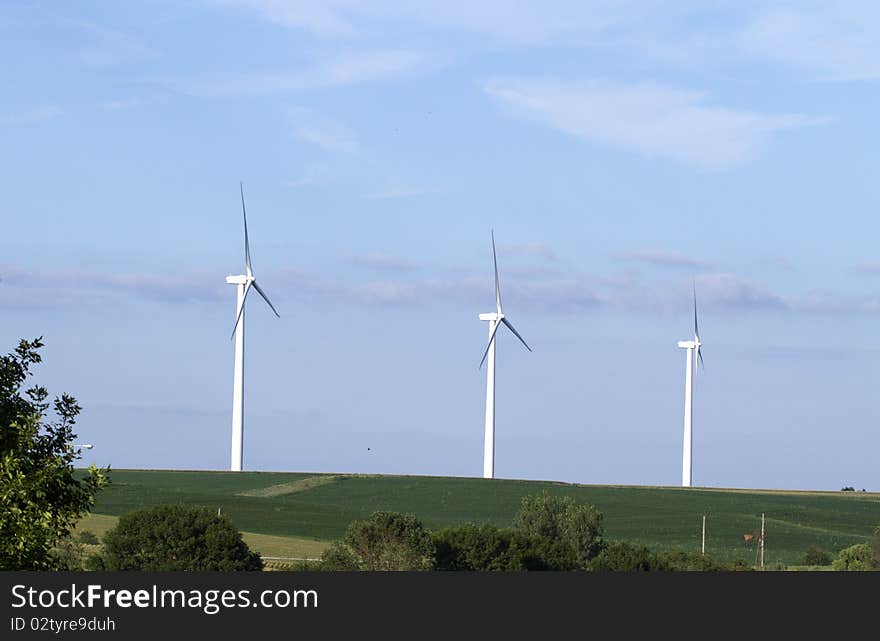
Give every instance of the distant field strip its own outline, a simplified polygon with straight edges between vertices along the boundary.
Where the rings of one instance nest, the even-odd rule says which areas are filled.
[[[244,531],[241,536],[248,546],[267,560],[314,560],[319,558],[325,549],[330,546],[328,542],[301,537],[269,535]],[[74,535],[83,531],[90,531],[99,537],[103,536],[118,523],[119,517],[97,514],[86,514],[75,524]]]
[[[857,538],[867,540],[871,537],[869,534],[860,535],[852,532],[820,527],[795,522],[783,519],[777,519],[766,517],[766,523],[771,525],[776,524],[796,529],[810,531],[823,534],[834,535],[846,538]]]
[[[319,476],[313,476],[285,483],[277,484],[262,488],[252,489],[236,493],[237,496],[269,498],[279,497],[306,491],[319,487],[337,482],[341,477],[337,475],[321,475]]]

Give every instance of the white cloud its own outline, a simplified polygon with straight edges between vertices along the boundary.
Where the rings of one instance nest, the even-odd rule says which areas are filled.
[[[679,268],[696,268],[709,266],[707,262],[687,256],[677,251],[632,251],[615,254],[615,257],[622,260],[646,263],[657,266]]]
[[[867,274],[880,274],[880,261],[868,261],[860,264],[855,267],[856,271]]]
[[[210,0],[213,4],[248,9],[254,11],[269,21],[286,27],[302,29],[320,35],[328,37],[350,36],[354,34],[355,30],[349,19],[343,15],[346,5],[351,6],[357,3],[328,0],[324,1],[296,0]]]
[[[798,2],[786,7],[776,6],[760,11],[739,35],[737,44],[748,54],[771,59],[788,65],[801,67],[827,80],[871,80],[880,78],[880,6],[875,2],[851,2],[825,3]]]
[[[782,297],[772,293],[763,287],[730,272],[699,274],[695,279],[695,286],[699,300],[704,301],[711,306],[721,308],[731,308],[744,310],[767,309],[785,309],[790,306]]]
[[[0,114],[0,126],[17,126],[28,125],[47,121],[61,116],[64,112],[60,107],[53,105],[46,105],[33,108],[23,112],[16,113]]]
[[[680,90],[651,83],[629,85],[594,81],[569,82],[557,80],[511,78],[492,80],[485,85],[486,93],[522,116],[572,135],[598,143],[641,153],[648,156],[669,158],[689,164],[710,168],[722,168],[742,162],[755,153],[771,135],[784,130],[816,125],[826,120],[800,114],[763,114],[710,106],[706,94]]]
[[[647,0],[633,1],[619,0],[612,3],[602,0],[525,0],[514,3],[504,0],[421,0],[417,2],[388,0],[209,0],[215,4],[248,10],[275,24],[304,31],[322,38],[363,38],[381,31],[390,24],[406,24],[436,31],[448,30],[472,34],[481,40],[493,43],[533,46],[553,43],[577,45],[594,44],[631,29],[638,29],[674,12],[667,4]]]
[[[537,242],[532,243],[501,245],[498,246],[498,253],[506,256],[532,258],[553,262],[557,261],[558,257],[551,247],[544,243]]]
[[[426,58],[417,51],[399,50],[348,51],[317,63],[311,63],[298,70],[289,71],[218,74],[191,79],[171,79],[170,84],[187,94],[208,97],[220,97],[250,95],[263,95],[343,87],[358,84],[392,79],[410,72],[424,64]]]
[[[70,297],[76,291],[115,291],[161,302],[179,303],[201,301],[211,301],[220,299],[224,292],[222,285],[215,284],[216,277],[197,273],[169,275],[152,273],[111,273],[80,270],[31,270],[12,268],[0,270],[1,286],[20,291],[39,292],[38,298]]]
[[[136,107],[140,104],[140,100],[137,98],[129,98],[127,99],[117,99],[105,101],[98,104],[99,109],[110,112],[128,109]]]
[[[286,110],[286,116],[294,136],[299,139],[318,146],[328,151],[350,153],[358,150],[353,131],[346,126],[310,109],[291,107]]]
[[[390,188],[367,194],[364,198],[370,200],[393,200],[409,198],[433,193],[432,190],[415,187],[400,187],[396,188]]]
[[[353,263],[359,266],[377,270],[386,271],[402,272],[411,271],[416,268],[415,264],[409,261],[387,254],[374,252],[369,254],[355,256],[352,260]]]

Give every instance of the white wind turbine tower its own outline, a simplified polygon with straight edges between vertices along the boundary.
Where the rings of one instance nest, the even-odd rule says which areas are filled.
[[[699,358],[699,364],[703,367],[703,359],[701,351],[701,344],[698,328],[696,296],[694,287],[694,339],[689,341],[679,341],[677,344],[679,348],[686,350],[686,369],[683,446],[682,471],[682,487],[692,487],[692,482],[693,410],[693,394],[696,362]]]
[[[245,320],[244,315],[246,298],[252,287],[256,290],[278,317],[280,316],[265,293],[257,283],[252,271],[243,187],[240,183],[244,228],[246,275],[226,276],[226,282],[237,286],[236,321],[233,330],[235,341],[231,450],[230,471],[242,471],[244,412],[244,332]]]
[[[505,325],[531,353],[532,350],[503,314],[494,237],[494,231],[492,231],[492,242],[495,284],[496,312],[480,314],[478,319],[489,322],[489,341],[480,363],[480,369],[488,356],[484,452],[484,478],[494,478],[494,449],[495,415],[494,411],[495,391],[495,335],[501,324]]]

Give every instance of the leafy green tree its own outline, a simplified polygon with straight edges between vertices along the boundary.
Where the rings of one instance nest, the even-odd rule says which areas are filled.
[[[565,555],[565,549],[561,552],[548,540],[514,529],[505,529],[489,524],[478,525],[468,524],[443,529],[434,534],[436,570],[484,571],[511,571],[569,569],[577,562],[571,555]],[[564,557],[564,567],[557,567],[559,555]]]
[[[221,516],[209,509],[177,505],[162,505],[131,512],[122,516],[116,526],[105,534],[103,559],[90,561],[91,567],[102,567],[109,570],[173,571],[260,571],[263,566],[260,556],[248,548],[240,533],[226,516]]]
[[[838,557],[832,562],[832,569],[838,571],[865,571],[875,569],[873,562],[873,552],[871,544],[867,543],[853,545],[843,549],[839,552]]]
[[[589,570],[604,572],[612,571],[621,572],[632,572],[655,571],[666,569],[648,548],[620,541],[613,541],[608,543],[600,553],[590,563]]]
[[[414,515],[379,510],[364,520],[356,521],[350,524],[342,541],[328,549],[322,557],[327,569],[381,571],[396,571],[429,570],[433,568],[435,552],[431,534]]]
[[[347,545],[341,541],[336,541],[322,553],[320,569],[323,571],[355,571],[360,570],[357,557]]]
[[[585,569],[591,560],[601,552],[605,545],[602,513],[593,506],[576,503],[571,497],[561,497],[544,493],[523,497],[521,509],[514,518],[514,527],[529,535],[538,536],[552,542],[558,547],[556,563],[558,569]],[[573,564],[576,567],[565,567]]]
[[[803,565],[814,566],[826,566],[831,565],[833,560],[831,554],[815,546],[811,546],[805,553],[803,561]]]
[[[39,351],[43,346],[42,338],[33,341],[21,340],[14,352],[0,358],[0,570],[46,570],[65,566],[51,550],[67,538],[76,520],[92,507],[96,493],[106,483],[109,470],[91,466],[84,478],[77,478],[73,465],[80,455],[73,445],[75,420],[81,409],[72,396],[65,394],[51,402],[56,419],[47,421],[49,406],[47,389],[38,385],[22,390],[23,385],[32,374],[31,368],[42,361]]]

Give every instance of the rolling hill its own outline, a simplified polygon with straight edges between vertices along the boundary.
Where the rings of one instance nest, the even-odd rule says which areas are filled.
[[[112,470],[110,485],[99,494],[94,514],[119,515],[144,506],[177,503],[221,509],[243,532],[322,542],[341,537],[349,523],[378,509],[414,513],[430,528],[468,522],[509,525],[524,495],[544,492],[571,497],[580,502],[593,504],[604,513],[607,537],[642,544],[655,549],[679,549],[699,552],[702,514],[708,514],[707,552],[719,560],[755,563],[755,539],[747,543],[744,535],[759,532],[761,513],[767,515],[765,563],[769,566],[798,564],[811,545],[834,553],[845,546],[867,541],[880,523],[880,494],[859,492],[828,492],[622,486],[594,486],[538,481],[440,477],[292,473],[138,470]]]

